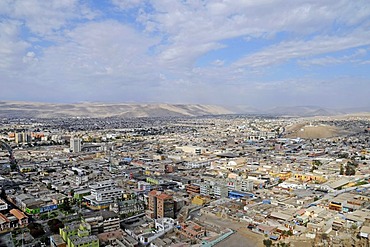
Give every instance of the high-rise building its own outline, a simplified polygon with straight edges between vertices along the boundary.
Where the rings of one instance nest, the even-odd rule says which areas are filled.
[[[72,137],[70,140],[70,150],[75,153],[78,152],[82,151],[81,150],[81,140],[80,138],[76,138]]]
[[[175,217],[174,202],[173,197],[164,193],[163,193],[157,196],[157,217],[160,218],[168,217],[169,218],[173,218]]]
[[[15,133],[15,143],[18,143],[16,144],[21,143],[23,142],[23,137],[22,133]]]
[[[160,192],[155,190],[153,190],[148,193],[148,209],[147,216],[154,219],[157,218],[157,195],[161,193]]]
[[[30,132],[22,132],[20,133],[15,133],[15,143],[30,143],[32,140],[32,136]]]
[[[158,218],[165,218],[163,217],[174,218],[175,216],[175,207],[173,197],[165,193],[162,193],[158,191],[154,190],[148,193],[149,201],[149,209],[147,213],[147,217],[148,216],[155,219]]]
[[[30,132],[23,132],[22,134],[23,138],[23,142],[28,143],[30,143],[32,140],[32,136]]]

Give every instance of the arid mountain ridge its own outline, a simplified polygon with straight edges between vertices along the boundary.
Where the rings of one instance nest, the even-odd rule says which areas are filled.
[[[0,101],[0,117],[48,118],[63,117],[90,117],[94,118],[109,117],[124,117],[128,118],[143,117],[172,117],[189,116],[216,115],[233,114],[234,112],[223,107],[210,105],[188,104],[142,104],[120,103],[77,103],[73,104],[53,103],[20,102],[9,101]]]
[[[313,106],[279,107],[263,110],[243,106],[229,107],[217,106],[213,105],[189,104],[146,103],[141,104],[133,103],[76,103],[72,104],[60,103],[20,102],[16,101],[0,101],[0,117],[31,118],[52,118],[59,117],[63,118],[74,117],[89,117],[93,118],[110,117],[122,117],[126,118],[145,117],[190,117],[210,115],[243,114],[257,114],[272,115],[295,116],[305,117],[318,116],[328,116],[339,115],[362,112],[370,112],[370,108],[368,107],[337,110]]]

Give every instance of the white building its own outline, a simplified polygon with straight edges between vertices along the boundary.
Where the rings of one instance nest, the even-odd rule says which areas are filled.
[[[198,154],[196,155],[204,154],[207,150],[206,148],[194,146],[177,146],[176,149],[176,151],[181,151],[185,153]]]
[[[7,210],[8,208],[8,204],[2,200],[0,198],[0,211]]]
[[[115,182],[111,180],[104,180],[106,181],[101,181],[89,186],[91,190],[91,194],[87,196],[83,197],[89,201],[90,205],[95,206],[102,206],[111,204],[116,199],[121,199],[124,193],[123,189],[117,187]]]
[[[143,181],[138,181],[138,188],[140,191],[144,191],[145,194],[149,193],[152,188],[152,185],[150,183]]]
[[[201,183],[200,184],[200,195],[210,196],[214,196],[218,198],[221,198],[228,197],[228,192],[229,190],[227,186],[220,184],[212,182],[203,182]]]
[[[75,153],[78,152],[82,151],[81,150],[81,139],[79,138],[73,138],[73,136],[70,140],[70,150]]]
[[[20,133],[15,133],[15,143],[28,143],[32,141],[32,136],[30,132],[22,132]]]
[[[172,231],[178,223],[177,221],[171,218],[165,218],[156,219],[155,222],[155,231],[149,231],[138,235],[133,231],[128,230],[130,229],[126,229],[125,232],[127,233],[135,239],[136,239],[143,245],[155,246],[153,245],[149,245],[151,242],[158,238],[162,236],[166,233]]]

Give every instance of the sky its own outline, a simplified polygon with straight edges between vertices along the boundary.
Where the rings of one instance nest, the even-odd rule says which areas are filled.
[[[370,0],[163,0],[0,0],[0,100],[73,103],[80,102],[129,102],[188,103],[254,107],[295,106],[311,105],[335,108],[370,106]]]

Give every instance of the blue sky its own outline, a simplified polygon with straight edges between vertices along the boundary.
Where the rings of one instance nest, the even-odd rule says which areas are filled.
[[[311,0],[202,0],[108,0],[104,1],[72,0],[1,0],[0,8],[0,100],[52,102],[146,102],[191,103],[226,105],[238,105],[262,108],[278,106],[292,106],[313,105],[336,108],[370,106],[370,0],[331,0],[321,1]]]

